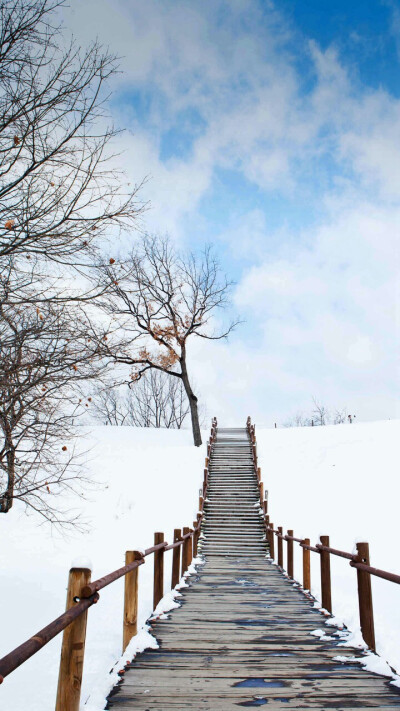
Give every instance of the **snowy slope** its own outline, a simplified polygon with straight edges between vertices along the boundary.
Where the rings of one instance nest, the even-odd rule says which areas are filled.
[[[170,540],[173,528],[191,524],[197,509],[198,489],[202,477],[205,448],[197,449],[192,446],[190,432],[100,427],[92,429],[90,463],[93,474],[105,486],[92,494],[85,507],[86,514],[92,521],[92,532],[67,541],[49,537],[48,528],[37,526],[37,520],[19,513],[1,517],[0,578],[0,600],[2,615],[1,656],[46,624],[64,609],[67,572],[72,559],[81,554],[92,559],[94,578],[121,566],[125,549],[151,545],[154,530],[162,530]],[[373,565],[399,572],[397,517],[399,494],[400,421],[314,428],[263,430],[257,425],[257,439],[264,483],[269,492],[271,518],[275,524],[294,529],[296,536],[308,536],[316,543],[320,534],[330,534],[332,546],[351,551],[356,539],[369,540]],[[122,580],[102,590],[100,603],[89,611],[88,637],[84,676],[83,703],[119,657],[122,633]],[[54,706],[60,639],[54,641],[10,676],[0,688],[0,707],[7,711],[53,711]],[[374,579],[373,585],[378,651],[400,670],[400,586]],[[333,611],[356,631],[358,627],[356,575],[344,559],[334,559],[332,563]],[[140,617],[143,622],[151,610],[152,588],[152,560],[140,568]],[[313,592],[319,597],[319,571],[313,554]],[[295,573],[301,576],[300,557],[295,558]],[[166,565],[166,583],[170,572],[169,560]]]
[[[167,540],[172,541],[173,528],[192,524],[197,512],[199,487],[203,477],[205,447],[194,448],[190,431],[140,429],[128,427],[94,427],[86,444],[91,448],[89,467],[100,485],[85,505],[85,516],[91,520],[91,531],[68,540],[51,537],[48,528],[38,525],[38,519],[14,511],[9,515],[0,517],[0,597],[1,619],[0,657],[39,630],[64,610],[68,570],[73,559],[82,556],[90,559],[93,566],[93,580],[123,565],[125,550],[152,546],[154,531],[164,531]],[[101,591],[100,601],[89,612],[82,701],[86,700],[91,690],[109,671],[121,652],[123,583],[122,579]],[[6,679],[0,687],[0,709],[8,711],[54,711],[60,646],[59,636]],[[140,590],[139,622],[143,623],[152,610],[152,556],[139,572]],[[169,581],[170,563],[170,552],[166,556],[166,588]]]
[[[293,529],[295,537],[309,537],[313,543],[319,542],[319,535],[330,535],[330,545],[352,553],[356,541],[369,541],[371,565],[400,574],[400,567],[398,515],[400,496],[400,421],[383,421],[374,423],[270,430],[256,428],[258,450],[263,481],[269,492],[269,513],[275,527],[282,525],[284,530]],[[372,579],[377,647],[377,651],[400,672],[400,586],[377,578]],[[359,627],[356,573],[345,559],[331,556],[332,592],[333,613],[347,624],[354,633],[356,642]],[[312,570],[312,592],[320,600],[319,555],[311,552]],[[301,549],[295,544],[295,577],[301,581]],[[286,543],[284,543],[284,561],[286,566]]]

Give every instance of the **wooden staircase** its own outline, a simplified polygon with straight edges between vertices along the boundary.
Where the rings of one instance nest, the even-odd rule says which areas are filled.
[[[353,659],[361,651],[341,646],[343,632],[334,626],[325,627],[323,615],[315,608],[313,598],[305,596],[299,586],[268,558],[251,445],[247,429],[218,429],[210,457],[207,497],[202,527],[201,550],[205,562],[187,581],[188,585],[181,590],[181,608],[150,622],[160,648],[145,651],[126,667],[123,678],[110,694],[106,708],[118,711],[237,711],[241,708],[267,705],[268,711],[305,710],[355,711],[361,709],[400,709],[400,690],[383,677],[363,670]]]
[[[266,555],[267,549],[265,537],[265,527],[260,507],[259,492],[253,462],[251,445],[247,428],[222,429],[218,428],[215,442],[213,446],[209,467],[207,498],[204,505],[204,517],[199,547],[199,551],[206,556],[224,556],[233,554],[237,557],[246,556]]]

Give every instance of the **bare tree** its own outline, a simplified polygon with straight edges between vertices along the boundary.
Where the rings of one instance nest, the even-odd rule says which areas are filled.
[[[323,426],[327,424],[331,421],[331,416],[329,411],[326,406],[313,397],[314,408],[309,415],[305,415],[301,412],[299,412],[284,423],[284,427],[316,426]],[[336,408],[332,416],[333,424],[341,424],[347,421],[352,423],[352,419],[356,417],[349,415],[347,408]]]
[[[346,407],[341,409],[336,409],[334,413],[334,424],[341,424],[347,421],[348,417],[347,411]]]
[[[291,427],[300,427],[307,426],[310,424],[309,419],[305,416],[303,412],[296,412],[295,415],[284,422],[283,426],[288,428]]]
[[[128,259],[104,268],[101,277],[110,290],[107,300],[101,305],[110,318],[110,329],[114,334],[123,328],[125,334],[124,342],[120,341],[111,333],[105,351],[114,361],[132,366],[130,382],[136,382],[148,370],[154,369],[181,379],[189,402],[194,442],[196,446],[202,445],[197,397],[193,391],[188,372],[187,353],[188,340],[192,337],[214,340],[226,338],[238,322],[230,322],[226,327],[218,328],[213,324],[214,313],[228,304],[231,284],[221,273],[220,268],[209,247],[200,256],[190,255],[182,256],[175,251],[168,238],[145,237],[141,245]]]
[[[130,414],[130,403],[122,396],[117,388],[98,384],[94,391],[93,400],[93,405],[91,415],[94,419],[105,425],[118,426],[132,424]]]
[[[141,427],[163,427],[180,429],[190,409],[182,381],[163,372],[152,369],[139,380],[131,386],[129,401],[131,406],[132,424]]]
[[[73,454],[73,420],[91,403],[79,402],[78,389],[86,379],[95,377],[102,365],[96,337],[90,338],[90,321],[70,300],[91,301],[94,290],[65,273],[65,265],[71,265],[83,275],[93,262],[96,244],[111,235],[115,240],[121,230],[131,229],[142,208],[137,199],[137,187],[130,188],[116,169],[111,142],[116,133],[106,118],[106,83],[117,71],[117,59],[95,41],[85,50],[68,41],[55,21],[57,10],[64,0],[3,0],[0,4],[0,423],[0,512],[9,513],[15,500],[19,500],[51,522],[63,526],[73,519],[62,510],[58,494],[70,488],[80,493],[83,474],[78,461]]]
[[[115,387],[97,386],[93,400],[92,415],[106,425],[133,425],[139,427],[169,428],[180,429],[189,411],[189,407],[182,381],[172,377],[161,371],[150,370],[138,381],[130,385],[125,394],[121,393],[121,388]]]
[[[314,408],[312,412],[312,420],[314,425],[319,426],[323,426],[329,423],[329,412],[325,405],[321,404],[314,396],[313,398]]]
[[[116,131],[105,123],[105,83],[117,70],[116,58],[95,42],[83,51],[72,42],[66,46],[59,27],[54,26],[55,9],[64,3],[57,0],[2,0],[0,12],[0,255],[21,254],[29,258],[36,254],[54,261],[83,261],[94,238],[106,235],[116,228],[131,227],[141,209],[136,200],[137,188],[129,189],[121,184],[121,177],[112,167],[113,157],[108,146]]]
[[[90,403],[78,397],[77,385],[98,374],[97,346],[90,336],[90,325],[78,307],[43,305],[40,309],[31,304],[16,306],[7,302],[7,283],[3,277],[1,282],[0,323],[0,513],[9,513],[15,500],[20,501],[51,523],[61,527],[76,523],[75,516],[63,508],[59,494],[71,491],[80,494],[83,486],[87,481],[73,446],[74,430],[72,421],[86,410]]]

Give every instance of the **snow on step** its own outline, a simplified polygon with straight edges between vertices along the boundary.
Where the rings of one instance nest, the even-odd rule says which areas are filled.
[[[253,464],[251,445],[247,429],[243,428],[227,429],[218,428],[216,439],[212,447],[209,468],[209,477],[206,502],[204,506],[203,535],[199,542],[199,551],[206,556],[248,555],[265,556],[267,550],[265,536],[265,528],[259,509],[259,494],[257,480]]]

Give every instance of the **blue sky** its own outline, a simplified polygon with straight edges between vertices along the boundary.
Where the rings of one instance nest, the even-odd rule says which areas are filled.
[[[120,162],[132,182],[149,177],[142,196],[152,202],[145,221],[148,231],[168,232],[181,248],[195,249],[208,242],[214,245],[225,271],[235,280],[234,309],[247,319],[227,344],[193,344],[192,357],[195,379],[210,411],[236,421],[250,413],[267,424],[287,419],[294,411],[310,409],[312,395],[333,408],[349,407],[362,420],[397,416],[399,312],[398,293],[400,158],[400,4],[389,0],[279,0],[207,0],[200,3],[193,0],[87,0],[64,11],[66,20],[82,43],[88,41],[87,28],[120,55],[122,73],[115,82],[110,108],[115,124],[126,130],[119,140]]]
[[[396,19],[396,7],[399,13],[399,7],[395,0],[384,2],[380,0],[309,0],[302,2],[295,0],[283,0],[278,4],[283,13],[303,37],[313,37],[323,49],[332,45],[336,46],[344,59],[352,68],[354,75],[363,84],[376,89],[382,85],[398,97],[400,91],[398,71],[398,61],[399,41],[395,27]]]

